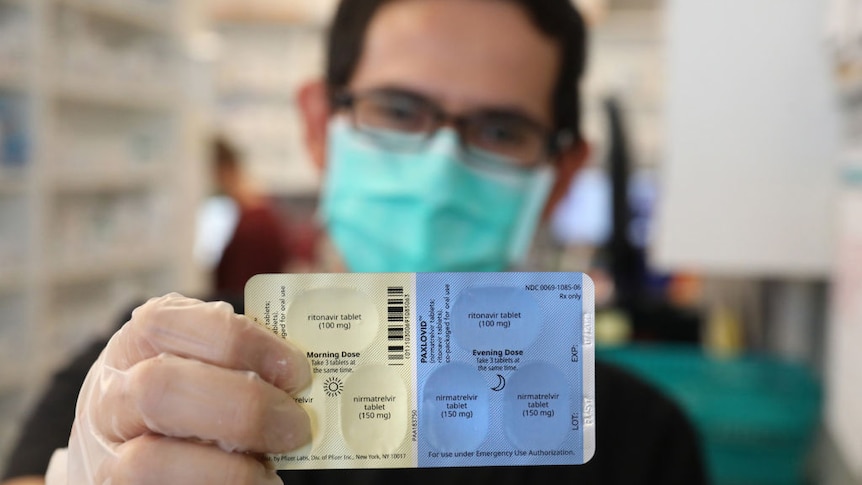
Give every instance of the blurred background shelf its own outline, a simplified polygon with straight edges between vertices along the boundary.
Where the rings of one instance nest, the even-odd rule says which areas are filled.
[[[212,4],[211,17],[220,40],[220,54],[213,68],[215,119],[225,134],[240,147],[254,180],[260,181],[268,193],[280,198],[313,197],[319,186],[318,175],[306,157],[299,121],[300,117],[295,97],[303,85],[320,77],[323,69],[323,41],[325,34],[325,23],[334,2],[282,2],[270,0],[256,0],[249,2],[222,0]],[[277,58],[284,62],[271,62]]]
[[[0,267],[0,274],[2,274],[2,278],[0,278],[0,295],[12,295],[26,291],[27,278],[28,272],[26,268],[22,267]]]
[[[186,39],[201,28],[201,3],[197,0],[0,0],[0,403],[3,419],[20,415],[29,401],[6,396],[35,396],[48,375],[89,341],[109,330],[120,313],[134,301],[184,288],[196,272],[190,256],[193,244],[193,221],[202,189],[200,97],[192,95],[195,88]],[[0,459],[4,459],[19,421],[0,423]]]
[[[26,69],[12,66],[0,66],[0,90],[23,91],[27,88],[26,75]]]
[[[58,263],[51,275],[51,284],[58,285],[68,285],[78,283],[115,279],[119,275],[137,274],[143,272],[160,270],[170,258],[164,251],[138,250],[132,248],[126,251],[113,251],[113,253],[101,254],[97,257],[84,256],[74,262]]]
[[[117,108],[147,111],[169,111],[176,105],[177,97],[175,93],[168,89],[154,89],[138,88],[133,85],[112,82],[94,81],[90,79],[77,79],[63,81],[57,86],[55,96],[60,100],[94,104]]]
[[[21,7],[28,7],[33,4],[32,0],[0,0],[0,5],[7,5]]]
[[[84,13],[96,16],[106,20],[124,23],[133,26],[169,35],[173,34],[173,24],[175,20],[169,6],[175,0],[156,2],[144,2],[140,0],[132,1],[110,0],[57,0],[60,5],[78,10]],[[162,4],[162,6],[148,4]]]
[[[21,195],[26,193],[27,189],[27,180],[18,177],[4,176],[0,170],[0,197],[5,196]]]
[[[299,9],[285,5],[284,7],[278,8],[271,7],[263,8],[228,6],[217,9],[214,17],[217,21],[223,23],[276,24],[289,25],[293,24],[300,25],[306,23],[308,20],[307,14]]]
[[[65,174],[61,172],[55,176],[52,183],[59,194],[90,194],[110,192],[122,192],[140,189],[145,189],[161,182],[165,177],[165,170],[159,168],[154,170],[128,169],[115,169],[97,173],[71,173]]]
[[[327,0],[284,2],[276,0],[250,0],[239,2],[231,0],[215,0],[211,2],[210,18],[215,22],[221,24],[260,24],[283,25],[295,25],[299,26],[313,24],[323,26],[329,19],[329,15],[336,3],[332,0]]]

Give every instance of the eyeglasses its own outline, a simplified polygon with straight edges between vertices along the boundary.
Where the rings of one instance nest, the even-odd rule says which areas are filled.
[[[523,170],[530,170],[547,162],[559,147],[560,141],[550,129],[518,112],[505,110],[482,110],[457,116],[446,113],[437,103],[421,95],[404,90],[387,88],[355,94],[341,93],[335,99],[336,107],[350,111],[352,122],[356,130],[383,148],[395,151],[415,151],[423,149],[440,127],[448,124],[454,127],[458,133],[462,149],[469,159],[476,161],[490,161]]]

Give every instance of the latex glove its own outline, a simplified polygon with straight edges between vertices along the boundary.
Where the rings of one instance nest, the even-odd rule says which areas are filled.
[[[309,418],[289,394],[303,389],[310,381],[310,367],[302,351],[238,314],[226,303],[206,303],[173,294],[151,300],[134,311],[131,320],[115,334],[88,374],[80,394],[68,452],[68,484],[82,485],[105,484],[208,484],[274,484],[282,481],[253,454],[289,452],[310,440]]]

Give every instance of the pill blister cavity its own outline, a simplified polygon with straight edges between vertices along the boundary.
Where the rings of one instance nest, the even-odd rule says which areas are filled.
[[[408,393],[401,376],[387,365],[372,365],[358,368],[346,379],[342,396],[340,417],[342,434],[347,444],[356,454],[369,455],[384,453],[391,453],[399,448],[404,441],[408,431]]]
[[[488,433],[489,419],[489,392],[485,380],[475,368],[461,363],[442,365],[431,374],[425,383],[422,395],[423,427],[426,438],[432,447],[441,451],[458,451],[474,449],[484,442]]]
[[[311,290],[296,296],[288,309],[286,317],[288,334],[305,349],[311,351],[323,351],[334,349],[339,351],[356,352],[362,351],[372,343],[380,325],[378,313],[372,300],[363,292],[350,288],[328,288]]]
[[[554,366],[539,362],[535,362],[523,366],[508,377],[503,408],[503,420],[506,434],[511,442],[522,450],[558,447],[567,436],[570,424],[572,403],[568,383],[564,374]]]
[[[452,309],[452,331],[457,344],[467,350],[486,348],[525,348],[532,344],[541,332],[543,324],[541,308],[533,295],[519,288],[507,287],[475,287],[463,290],[454,301]]]

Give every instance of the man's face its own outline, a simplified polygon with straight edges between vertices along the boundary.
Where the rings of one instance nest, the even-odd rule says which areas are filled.
[[[534,27],[526,12],[512,2],[488,0],[400,0],[387,3],[375,13],[366,32],[360,58],[335,113],[325,110],[323,83],[309,84],[298,94],[306,125],[306,140],[312,159],[324,172],[325,183],[321,205],[328,231],[352,271],[410,271],[497,270],[518,263],[545,205],[545,214],[554,206],[583,159],[581,148],[569,147],[560,153],[552,171],[547,165],[547,143],[554,126],[553,98],[561,60],[560,47]],[[464,149],[455,154],[451,130],[424,140],[444,120],[453,118]],[[389,226],[412,227],[397,238],[388,237]],[[352,124],[326,115],[344,116],[350,113]],[[409,160],[411,164],[396,163],[392,160]]]
[[[447,112],[454,114],[483,110],[508,111],[524,115],[546,126],[553,126],[552,99],[558,71],[559,53],[554,41],[544,36],[531,24],[526,12],[513,3],[485,0],[411,0],[391,2],[377,12],[367,32],[362,55],[348,89],[354,93],[383,88],[394,88],[416,93],[435,101]]]

